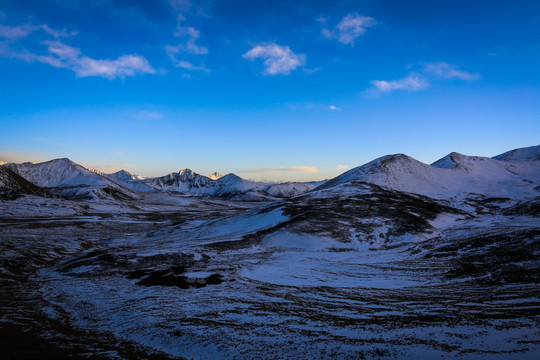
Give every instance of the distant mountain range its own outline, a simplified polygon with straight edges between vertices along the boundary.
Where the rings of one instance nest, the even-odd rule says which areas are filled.
[[[208,176],[198,174],[189,169],[182,169],[177,173],[173,173],[160,177],[142,179],[124,170],[110,174],[106,174],[93,169],[87,169],[66,158],[62,158],[36,164],[27,162],[19,164],[13,163],[2,164],[4,181],[0,185],[1,191],[11,198],[17,194],[22,195],[33,195],[46,193],[68,199],[81,200],[115,199],[119,200],[135,199],[143,193],[154,193],[165,192],[184,195],[247,201],[263,201],[294,196],[309,191],[323,182],[290,182],[278,184],[272,184],[245,180],[234,174],[222,175],[216,172]],[[21,179],[35,186],[31,192],[27,185],[22,183]]]
[[[367,183],[398,191],[417,194],[439,199],[450,199],[461,198],[474,194],[492,197],[504,197],[519,198],[533,194],[540,195],[540,145],[512,150],[492,158],[472,156],[452,153],[429,165],[402,154],[388,155],[346,172],[328,181],[310,182],[292,182],[272,184],[247,180],[231,173],[224,176],[216,172],[209,176],[198,174],[187,168],[161,177],[141,179],[124,170],[111,174],[107,174],[85,168],[66,158],[39,163],[7,163],[0,166],[0,193],[11,198],[25,194],[47,196],[53,195],[69,199],[88,200],[111,199],[136,199],[143,194],[165,192],[183,195],[249,201],[262,201],[293,197],[312,191],[317,191],[360,182]]]

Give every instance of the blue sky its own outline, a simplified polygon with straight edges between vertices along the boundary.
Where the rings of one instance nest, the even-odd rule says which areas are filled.
[[[514,148],[540,144],[540,1],[424,1],[406,0],[324,1],[194,1],[185,0],[141,1],[114,0],[1,0],[0,11],[0,161],[42,161],[65,156],[81,164],[108,172],[124,169],[138,174],[155,177],[187,167],[204,174],[234,172],[243,177],[260,180],[312,180],[328,178],[389,153],[404,153],[428,164],[452,151],[473,155],[492,156]]]

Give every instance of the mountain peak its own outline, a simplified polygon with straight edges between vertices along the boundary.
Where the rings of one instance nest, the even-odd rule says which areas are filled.
[[[77,164],[68,158],[56,158],[58,159],[54,159],[47,162],[52,163],[60,163],[73,164]]]
[[[111,174],[108,175],[114,176],[113,177],[128,181],[133,180],[138,180],[138,178],[129,172],[123,169]]]
[[[521,148],[518,148],[493,157],[493,159],[504,161],[527,160],[540,160],[540,145],[535,146]]]
[[[431,166],[437,167],[440,168],[452,168],[456,167],[459,163],[461,163],[466,156],[462,154],[455,152],[451,152],[451,153],[440,159],[432,163]]]
[[[230,173],[223,176],[219,179],[221,183],[222,182],[241,181],[245,180],[233,173]]]
[[[204,182],[208,182],[206,181],[210,179],[209,178],[203,175],[201,175],[195,172],[188,168],[184,168],[178,172],[178,177],[181,182],[191,182],[200,181],[200,179],[204,179]]]
[[[223,175],[222,174],[218,172],[213,172],[215,173],[210,174],[208,177],[213,180],[218,180],[218,179],[223,177]]]

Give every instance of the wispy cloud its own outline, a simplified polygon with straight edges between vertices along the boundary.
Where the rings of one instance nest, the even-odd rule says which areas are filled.
[[[466,81],[472,81],[480,78],[480,74],[471,73],[460,70],[456,67],[445,62],[436,62],[432,63],[424,63],[419,72],[412,72],[407,76],[403,78],[395,80],[373,80],[369,83],[373,86],[365,92],[368,95],[376,96],[385,93],[389,93],[398,90],[413,92],[425,89],[429,87],[431,83],[443,80],[456,79]]]
[[[259,45],[255,46],[249,51],[242,55],[243,58],[253,61],[259,58],[264,59],[265,69],[263,73],[267,75],[288,74],[296,68],[305,64],[305,55],[301,54],[296,54],[287,46],[282,46],[275,44],[269,44],[267,45]]]
[[[355,39],[365,34],[367,28],[374,26],[376,22],[372,17],[364,16],[357,14],[348,14],[332,29],[325,28],[321,31],[323,36],[328,39],[335,39],[344,44],[354,46]],[[324,21],[316,20],[322,23],[326,23],[326,18]]]
[[[128,55],[124,55],[114,60],[106,59],[95,59],[82,55],[79,49],[71,47],[59,41],[45,41],[42,43],[48,47],[49,54],[45,56],[35,56],[35,60],[56,67],[69,69],[75,72],[77,76],[82,77],[98,76],[110,79],[127,77],[145,73],[152,74],[157,72],[153,69],[144,57],[132,54]]]
[[[329,108],[330,110],[335,111],[339,111],[342,109],[338,107],[333,105],[330,105]]]
[[[289,172],[297,172],[316,173],[320,171],[317,167],[306,166],[304,165],[298,165],[300,166],[282,167],[267,168],[257,169],[246,170],[242,171],[238,171],[238,173],[266,173]]]
[[[459,70],[458,68],[445,62],[437,62],[433,63],[426,63],[424,67],[424,72],[429,75],[442,79],[459,79],[467,81],[475,80],[479,78],[479,74],[470,73],[468,72]]]
[[[426,88],[429,86],[429,82],[424,78],[417,75],[410,75],[406,77],[401,79],[389,81],[383,80],[374,80],[370,82],[375,90],[380,93],[388,93],[396,90],[415,91],[421,90]]]
[[[69,37],[74,36],[78,33],[74,31],[70,32],[69,32],[65,29],[64,29],[60,31],[50,28],[47,24],[43,24],[40,28],[48,34],[56,38],[65,37]]]
[[[0,37],[12,40],[20,39],[27,37],[31,33],[40,28],[38,27],[27,24],[16,26],[11,27],[0,24]]]
[[[170,59],[177,65],[175,66],[188,70],[197,70],[207,71],[209,70],[203,65],[194,66],[192,62],[187,60],[188,56],[205,55],[209,53],[208,48],[197,44],[197,41],[200,36],[200,31],[191,26],[187,26],[183,25],[186,19],[185,13],[189,11],[192,6],[192,2],[189,0],[171,0],[170,3],[173,9],[177,11],[177,30],[174,34],[174,36],[181,39],[181,43],[174,45],[166,45],[165,50]]]
[[[341,164],[339,165],[337,165],[336,168],[337,170],[341,170],[349,168],[349,165]]]
[[[182,37],[187,37],[187,40],[185,44],[180,44],[175,47],[180,51],[186,52],[190,54],[199,55],[204,54],[208,54],[209,51],[206,47],[197,45],[196,41],[200,36],[200,32],[193,27],[185,27],[179,26],[176,35]]]
[[[188,70],[201,71],[209,72],[210,70],[206,68],[204,64],[196,65],[188,61],[184,60],[179,60],[175,59],[175,66],[184,69]]]
[[[25,24],[20,25],[16,26],[8,26],[0,24],[0,38],[4,38],[10,40],[17,40],[22,39],[27,37],[34,32],[41,30],[50,35],[56,38],[64,37],[68,37],[76,35],[76,32],[69,32],[64,29],[60,31],[53,29],[46,24],[39,25]]]
[[[186,11],[190,8],[192,4],[191,0],[170,0],[170,3],[173,8],[181,14],[182,13]]]
[[[75,35],[74,31],[70,33],[65,30],[58,31],[45,24],[37,26],[29,24],[11,27],[0,25],[0,36],[9,40],[0,44],[0,56],[5,56],[22,60],[28,62],[32,62],[36,61],[59,68],[65,68],[74,71],[78,77],[83,77],[98,76],[110,79],[127,77],[145,73],[152,74],[156,72],[144,57],[132,54],[121,56],[114,60],[108,59],[95,59],[85,56],[81,53],[80,49],[68,45],[57,39],[61,37],[67,37]],[[40,54],[24,50],[13,50],[11,44],[28,37],[33,31],[41,30],[54,38],[37,43],[46,46],[48,54]]]

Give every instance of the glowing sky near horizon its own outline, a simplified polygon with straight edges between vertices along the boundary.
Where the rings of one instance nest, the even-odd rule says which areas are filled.
[[[472,155],[493,156],[514,148],[540,144],[540,1],[432,1],[406,0],[324,1],[218,1],[161,0],[151,1],[105,0],[2,0],[0,4],[0,161],[42,161],[65,156],[80,164],[107,172],[123,169],[145,176],[163,175],[186,167],[203,174],[233,172],[243,177],[260,180],[318,180],[334,176],[386,154],[404,153],[428,164],[453,151]]]

